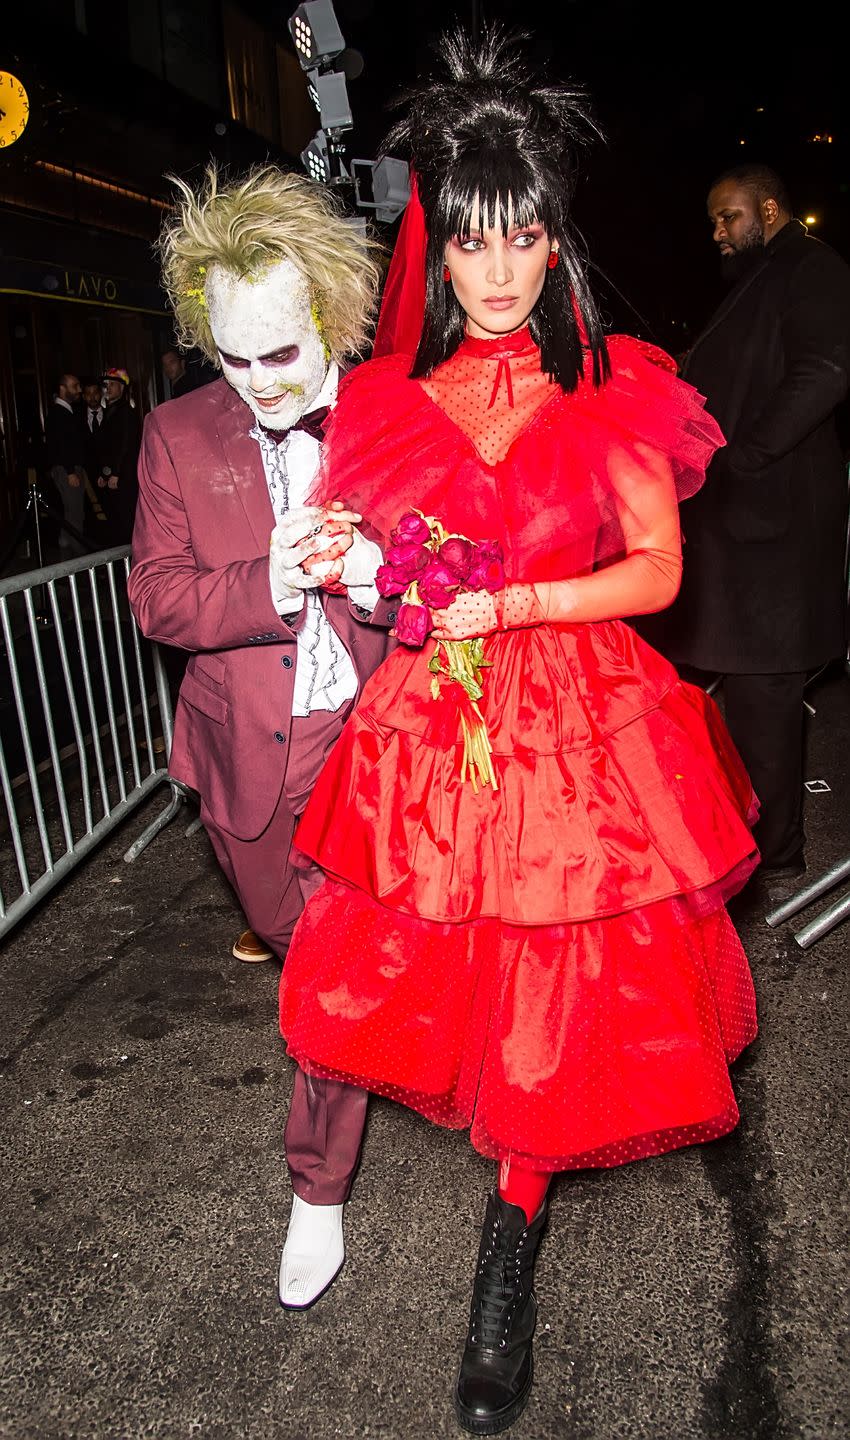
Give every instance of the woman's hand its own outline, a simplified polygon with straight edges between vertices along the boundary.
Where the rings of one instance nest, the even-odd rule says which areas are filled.
[[[500,628],[494,596],[486,591],[459,593],[450,606],[441,610],[432,610],[433,623],[431,633],[437,640],[460,640],[483,637]]]

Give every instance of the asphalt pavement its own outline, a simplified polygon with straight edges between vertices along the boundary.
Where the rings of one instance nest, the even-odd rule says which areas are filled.
[[[228,953],[244,921],[200,831],[187,837],[188,811],[129,866],[121,858],[132,838],[166,801],[155,796],[0,947],[3,1026],[1,1157],[5,1188],[0,1346],[0,1436],[16,1440],[243,1440],[438,1440],[459,1435],[450,1402],[491,1166],[472,1151],[464,1134],[442,1131],[387,1101],[373,1100],[361,1170],[347,1212],[348,1261],[330,1294],[306,1314],[284,1313],[276,1302],[276,1269],[290,1199],[281,1138],[293,1070],[276,1029],[277,964],[244,966]],[[847,1035],[850,921],[804,952],[791,936],[804,917],[772,931],[762,917],[771,897],[757,891],[737,917],[757,983],[761,1036],[733,1072],[743,1120],[730,1138],[606,1172],[583,1172],[558,1180],[536,1275],[540,1307],[534,1391],[513,1440],[844,1440],[850,1431],[847,1349]],[[850,852],[850,680],[838,669],[813,685],[808,776],[828,784],[806,796],[810,867],[813,874]]]

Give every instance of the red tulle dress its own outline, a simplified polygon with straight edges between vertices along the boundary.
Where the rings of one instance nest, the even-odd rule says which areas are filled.
[[[289,1052],[307,1073],[340,1078],[402,1101],[438,1124],[471,1128],[471,1143],[485,1155],[545,1170],[610,1166],[725,1134],[739,1119],[727,1066],[756,1035],[755,997],[746,958],[724,906],[758,861],[750,829],[756,809],[750,783],[712,699],[688,684],[623,621],[541,625],[489,635],[483,709],[500,787],[475,789],[460,777],[461,736],[456,705],[432,697],[427,663],[434,648],[398,648],[372,677],[322,772],[296,834],[296,846],[328,875],[299,921],[282,973],[279,1013]],[[541,581],[586,574],[623,551],[623,513],[614,502],[607,471],[612,450],[646,461],[646,447],[669,456],[682,494],[694,492],[721,437],[696,392],[669,373],[665,356],[623,336],[610,341],[613,378],[596,390],[588,379],[568,396],[541,374],[538,353],[527,331],[495,342],[470,340],[426,382],[408,380],[410,357],[389,356],[356,368],[343,388],[328,438],[324,498],[340,494],[385,534],[411,504],[470,538],[502,541],[508,580]]]

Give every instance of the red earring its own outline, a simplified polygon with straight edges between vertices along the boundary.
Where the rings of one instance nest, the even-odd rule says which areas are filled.
[[[547,267],[549,270],[553,270],[557,267],[559,259],[559,253],[557,249],[550,250],[550,253],[547,262]]]
[[[443,277],[445,283],[449,283],[451,280],[451,273],[448,266],[444,264]]]

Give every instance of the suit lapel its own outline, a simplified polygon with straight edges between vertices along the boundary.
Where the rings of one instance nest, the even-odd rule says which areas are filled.
[[[218,412],[216,423],[221,446],[232,476],[236,492],[239,496],[256,541],[261,550],[267,549],[270,535],[275,523],[259,446],[250,433],[254,423],[252,412],[232,391]]]
[[[763,274],[772,257],[767,254],[763,261],[754,267],[752,271],[738,283],[721,303],[708,323],[692,345],[682,371],[683,378],[687,378],[690,360],[698,348],[729,316],[754,282]]]

